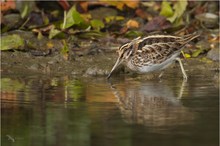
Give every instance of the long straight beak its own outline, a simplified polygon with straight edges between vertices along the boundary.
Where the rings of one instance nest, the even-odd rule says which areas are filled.
[[[123,61],[123,58],[122,60],[120,56],[119,56],[116,62],[111,71],[107,77],[108,80],[111,76],[113,72]]]

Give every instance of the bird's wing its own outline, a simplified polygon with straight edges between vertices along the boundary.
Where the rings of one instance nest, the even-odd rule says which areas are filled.
[[[134,56],[132,61],[137,64],[142,65],[160,64],[161,63],[165,60],[176,54],[180,53],[181,49],[188,43],[192,40],[198,37],[199,35],[195,34],[191,34],[180,37],[176,36],[166,35],[154,35],[146,37],[140,40],[139,41],[138,45],[135,50]]]
[[[140,66],[141,64],[144,65],[159,64],[173,55],[180,52],[180,50],[181,44],[176,42],[170,42],[166,43],[156,43],[149,45],[144,45],[146,46],[142,47],[142,50],[137,50],[135,54],[136,54],[134,58],[134,62],[139,62]]]

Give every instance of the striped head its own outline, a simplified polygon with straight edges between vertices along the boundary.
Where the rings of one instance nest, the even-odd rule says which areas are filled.
[[[125,44],[118,48],[120,49],[117,50],[118,56],[118,58],[110,73],[107,78],[111,78],[110,77],[112,73],[121,63],[129,61],[133,55],[134,51],[135,51],[136,45],[138,45],[141,40],[139,36],[138,38],[135,39],[130,42],[129,42]]]

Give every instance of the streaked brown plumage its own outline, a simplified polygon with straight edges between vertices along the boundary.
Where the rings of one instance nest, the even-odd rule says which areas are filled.
[[[200,35],[194,34],[190,34],[181,37],[177,36],[167,35],[156,35],[148,36],[144,38],[139,37],[133,40],[132,41],[121,46],[118,51],[119,56],[108,77],[109,78],[114,70],[123,62],[125,63],[127,67],[134,71],[137,71],[145,73],[154,71],[158,70],[162,70],[169,66],[173,61],[177,60],[180,64],[183,75],[184,78],[187,79],[187,77],[180,59],[178,57],[183,47],[192,40],[198,37]]]

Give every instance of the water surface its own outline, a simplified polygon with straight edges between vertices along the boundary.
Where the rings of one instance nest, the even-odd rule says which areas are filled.
[[[168,79],[147,81],[140,80],[127,76],[123,78],[113,78],[111,82],[107,82],[105,78],[90,78],[84,79],[69,77],[28,76],[10,75],[1,77],[1,141],[3,146],[9,146],[13,145],[20,146],[51,146],[53,145],[62,146],[156,146],[160,145],[167,146],[218,146],[219,132],[219,90],[213,82],[211,77],[195,76],[190,78],[188,82],[183,82],[182,78],[176,77]]]

